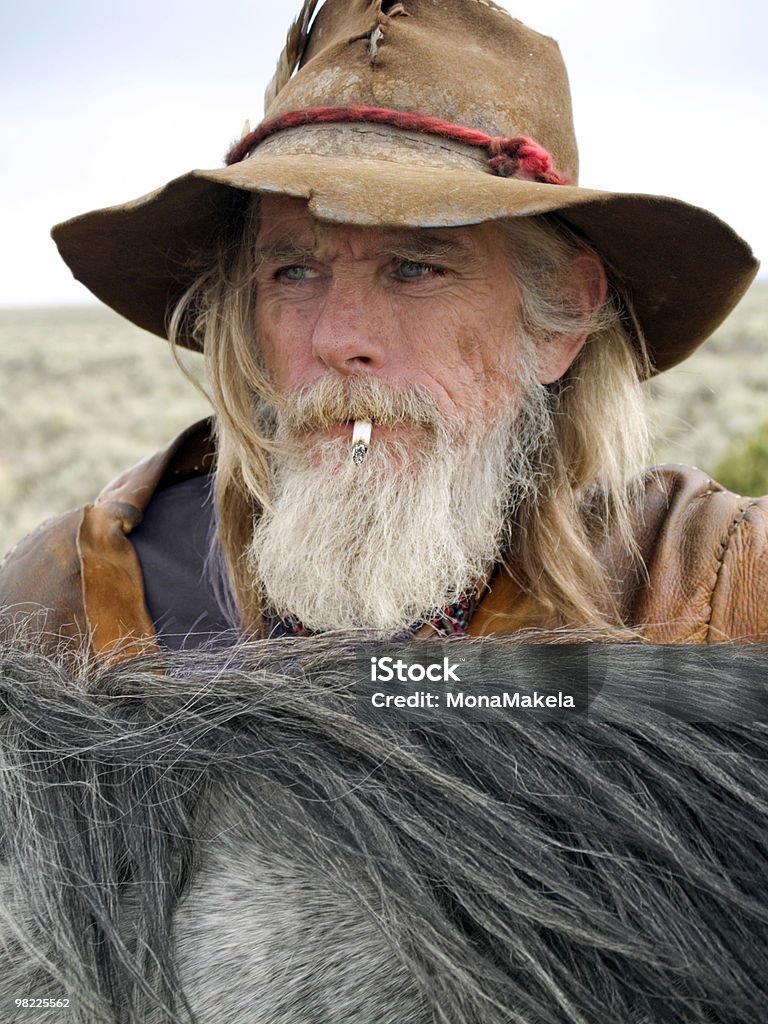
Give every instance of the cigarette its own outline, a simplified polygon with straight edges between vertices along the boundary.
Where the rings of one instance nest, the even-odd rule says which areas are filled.
[[[352,442],[352,459],[355,465],[361,464],[365,458],[369,447],[372,429],[372,423],[367,420],[355,420],[353,425]]]

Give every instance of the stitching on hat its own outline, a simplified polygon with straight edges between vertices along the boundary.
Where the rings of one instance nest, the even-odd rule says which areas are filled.
[[[375,60],[378,53],[379,43],[384,37],[384,33],[381,28],[381,26],[377,24],[370,34],[368,48],[369,54],[372,60]]]
[[[398,0],[380,0],[376,24],[369,34],[368,50],[372,63],[375,63],[378,54],[380,43],[386,38],[382,27],[391,19],[400,16],[409,16],[402,2]]]

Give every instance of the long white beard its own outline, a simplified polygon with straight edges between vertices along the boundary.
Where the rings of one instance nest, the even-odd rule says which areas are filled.
[[[276,438],[287,446],[275,460],[272,508],[257,521],[246,559],[267,606],[282,615],[295,614],[305,627],[316,630],[361,628],[381,636],[391,636],[434,615],[484,577],[502,550],[511,513],[535,483],[529,457],[546,427],[546,400],[540,388],[537,399],[523,399],[524,417],[511,413],[480,437],[470,432],[460,441],[457,430],[448,431],[434,405],[417,392],[408,392],[409,409],[422,420],[423,443],[402,444],[377,434],[375,425],[368,455],[360,466],[351,460],[349,437],[321,441],[309,447],[295,435],[301,414],[280,418]],[[382,385],[364,381],[348,399],[356,411],[349,416],[396,422],[396,413],[379,415],[370,409],[382,409]]]

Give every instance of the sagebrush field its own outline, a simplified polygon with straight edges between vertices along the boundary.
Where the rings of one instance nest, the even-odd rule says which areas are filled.
[[[0,427],[3,444],[0,453],[0,554],[43,519],[91,499],[109,479],[174,436],[183,427],[208,413],[208,403],[180,373],[166,343],[127,323],[108,310],[95,307],[55,309],[0,310]],[[768,282],[758,282],[715,336],[693,358],[648,385],[649,406],[657,435],[656,460],[694,464],[710,471],[726,454],[733,441],[754,431],[768,416]],[[202,374],[201,358],[189,355],[186,359],[197,374]]]

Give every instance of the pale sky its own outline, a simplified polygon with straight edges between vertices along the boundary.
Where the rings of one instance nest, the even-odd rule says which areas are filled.
[[[0,17],[0,78],[4,100],[0,120],[4,151],[0,176],[2,238],[0,306],[84,302],[89,297],[60,260],[47,232],[54,223],[87,210],[132,199],[195,167],[216,167],[247,117],[254,126],[261,119],[263,87],[271,76],[289,24],[300,3],[269,0],[130,0],[74,0],[60,5],[49,0],[5,4]],[[625,4],[618,0],[521,0],[504,4],[515,17],[559,40],[570,73],[581,158],[581,185],[671,195],[708,208],[733,225],[768,264],[768,216],[763,181],[768,162],[768,62],[765,57],[768,9],[763,0],[646,0],[641,4]]]

